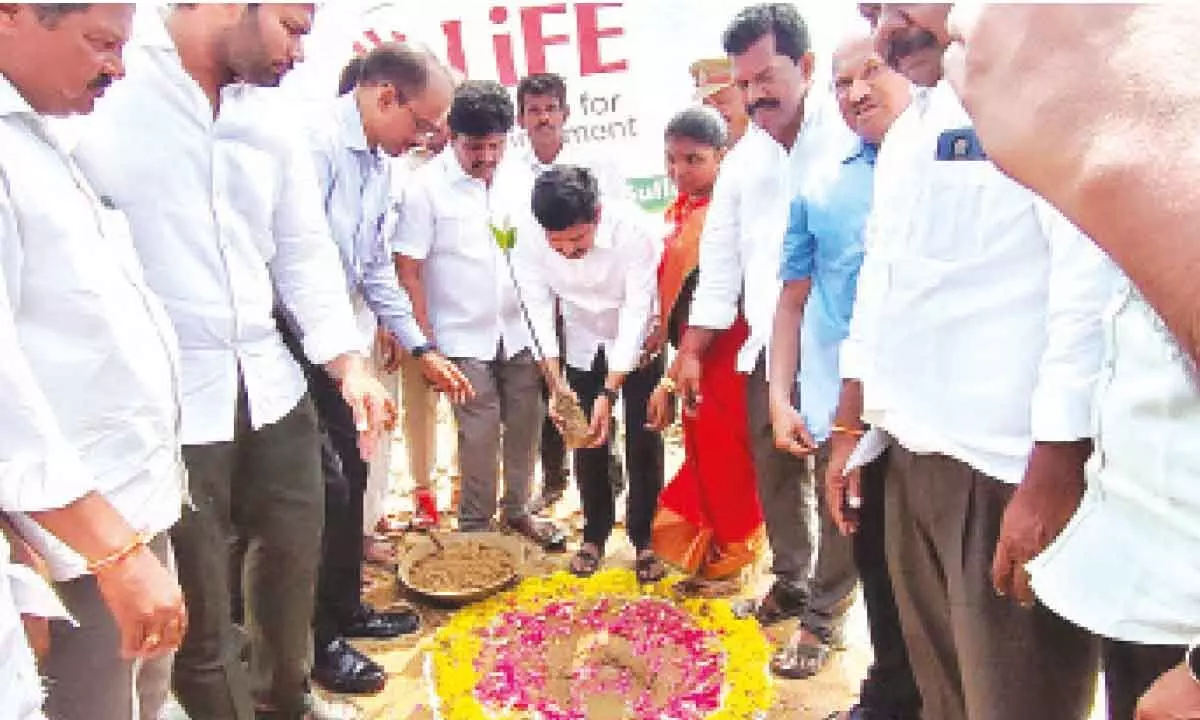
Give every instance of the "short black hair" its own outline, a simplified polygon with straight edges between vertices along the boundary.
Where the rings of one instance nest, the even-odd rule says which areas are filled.
[[[38,21],[45,27],[53,29],[63,17],[73,12],[82,12],[90,9],[94,3],[38,3],[32,5]]]
[[[364,57],[356,56],[347,63],[342,70],[339,77],[337,93],[339,97],[348,93],[357,87],[362,70]]]
[[[411,99],[421,94],[429,84],[431,69],[440,67],[435,59],[425,52],[414,49],[402,43],[384,43],[374,48],[363,57],[357,80],[357,86],[390,85],[396,90],[401,102]]]
[[[564,165],[553,167],[541,174],[535,182],[532,197],[533,213],[543,228],[549,231],[560,231],[582,223],[591,223],[597,220],[600,203],[599,184],[594,175],[585,168]]]
[[[686,138],[718,150],[725,149],[728,145],[728,130],[724,119],[717,113],[709,108],[699,107],[691,107],[676,114],[667,124],[664,137],[669,138],[673,137]]]
[[[755,43],[767,35],[773,34],[776,52],[788,57],[794,62],[798,62],[811,48],[809,32],[805,21],[795,6],[789,3],[763,3],[746,7],[735,16],[723,35],[723,46],[726,53],[734,56],[743,54]]]
[[[448,124],[451,132],[457,135],[464,135],[478,137],[495,134],[506,134],[512,129],[514,122],[514,110],[512,101],[507,90],[497,82],[482,80],[468,80],[457,88],[449,113]]]
[[[566,82],[561,75],[554,73],[538,73],[526,76],[521,79],[516,90],[516,98],[518,113],[524,113],[526,97],[530,95],[541,96],[548,96],[556,98],[564,110],[567,106],[567,93]]]

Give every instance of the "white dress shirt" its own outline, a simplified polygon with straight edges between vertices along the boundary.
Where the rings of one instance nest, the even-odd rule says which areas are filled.
[[[484,182],[466,174],[451,147],[443,153],[414,172],[405,188],[396,236],[392,244],[394,251],[424,263],[422,271],[430,322],[438,348],[448,357],[495,361],[502,340],[505,359],[511,358],[533,344],[520,310],[507,263],[488,225],[500,226],[514,222],[513,188],[494,182],[490,189]],[[517,247],[512,253],[513,267],[520,281],[525,238],[518,236]]]
[[[126,51],[127,77],[114,85],[89,119],[76,154],[98,191],[127,214],[150,287],[162,298],[180,339],[183,371],[183,443],[189,446],[233,440],[239,382],[244,382],[253,429],[276,422],[293,409],[307,390],[303,374],[283,343],[272,315],[276,295],[297,323],[307,357],[318,365],[361,347],[338,255],[324,215],[312,161],[300,135],[288,133],[295,123],[274,100],[280,96],[245,86],[225,87],[218,116],[203,91],[186,72],[171,40],[161,24],[142,46]]]
[[[42,685],[34,655],[28,643],[20,615],[30,615],[43,618],[71,619],[58,597],[33,570],[11,561],[10,549],[5,537],[0,533],[0,720],[43,720],[41,709],[43,698]]]
[[[811,171],[847,157],[858,141],[826,99],[812,92],[809,97],[802,126],[790,151],[754,124],[724,159],[714,190],[700,242],[700,273],[689,314],[688,325],[719,330],[730,328],[738,314],[739,298],[751,332],[740,352],[737,367],[740,372],[752,372],[769,341],[780,288],[778,273],[790,201],[805,185]]]
[[[165,531],[179,518],[184,495],[179,430],[178,342],[160,302],[148,288],[121,214],[104,206],[41,119],[6,79],[0,76],[0,355],[0,483],[0,510],[15,513],[62,508],[90,492],[102,493],[134,529],[153,534]],[[47,561],[55,579],[69,579],[85,572],[84,560],[26,518],[13,518]]]
[[[510,145],[499,171],[504,184],[518,182],[528,186],[528,199],[531,200],[534,180],[553,166],[572,166],[586,168],[597,179],[602,199],[606,204],[633,203],[632,193],[614,160],[586,150],[586,145],[566,142],[551,163],[540,162],[526,134],[521,144]]]
[[[409,351],[427,341],[414,317],[411,300],[399,284],[390,250],[388,221],[395,219],[391,209],[393,193],[390,159],[369,148],[355,94],[351,92],[334,100],[325,113],[319,113],[309,128],[309,139],[326,216],[339,252],[366,349],[374,343],[376,319]]]
[[[1126,280],[1105,319],[1106,356],[1098,385],[1095,420],[1096,450],[1088,469],[1088,482],[1079,510],[1051,546],[1028,565],[1039,600],[1057,613],[1092,632],[1121,641],[1153,645],[1188,645],[1200,639],[1200,483],[1200,443],[1196,442],[1200,419],[1200,377],[1154,310]]]
[[[911,452],[946,454],[1006,483],[1020,482],[1033,441],[1071,441],[1090,436],[1091,399],[1102,351],[1101,312],[1114,290],[1111,265],[1092,243],[1040,198],[1004,175],[990,161],[936,161],[937,138],[944,130],[970,127],[970,120],[945,82],[924,97],[890,130],[877,162],[875,206],[880,215],[868,225],[868,241],[849,338],[842,348],[842,376],[863,381],[864,419],[885,430]]]
[[[569,259],[554,251],[547,243],[544,232],[538,237],[527,285],[522,288],[527,303],[539,314],[535,324],[542,346],[551,357],[557,355],[550,298],[556,295],[561,303],[567,364],[579,370],[590,370],[598,350],[603,346],[609,372],[630,372],[635,369],[654,314],[657,297],[657,270],[662,250],[662,241],[646,222],[632,212],[602,212],[593,248],[581,258]]]

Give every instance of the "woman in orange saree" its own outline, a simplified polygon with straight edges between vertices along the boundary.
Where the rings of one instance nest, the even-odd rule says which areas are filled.
[[[682,416],[685,459],[676,475],[661,494],[652,532],[652,548],[660,558],[701,579],[724,579],[733,577],[756,559],[764,537],[748,428],[745,377],[736,371],[736,354],[750,332],[745,319],[739,316],[734,325],[720,334],[705,353],[701,385],[704,402]],[[687,323],[688,311],[698,272],[700,237],[717,173],[728,142],[724,122],[708,109],[692,108],[677,114],[666,127],[666,157],[668,174],[680,193],[665,215],[672,228],[666,240],[659,271],[661,321],[657,344],[665,338],[676,346]],[[667,379],[653,393],[648,412],[650,426],[661,430],[671,422],[674,412],[673,388]]]

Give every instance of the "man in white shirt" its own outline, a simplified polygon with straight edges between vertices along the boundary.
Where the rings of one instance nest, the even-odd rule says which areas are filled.
[[[565,549],[565,538],[551,526],[535,523],[528,510],[538,430],[543,418],[532,339],[523,319],[513,282],[521,259],[503,254],[491,229],[512,223],[516,200],[495,180],[515,114],[507,90],[493,82],[467,81],[457,89],[449,114],[451,148],[417,171],[405,191],[394,249],[411,260],[415,269],[406,284],[423,327],[430,328],[434,344],[460,367],[475,390],[475,397],[455,407],[463,482],[458,515],[459,528],[467,532],[489,529],[497,510],[497,486],[502,462],[505,486],[501,524],[556,552]]]
[[[190,716],[201,718],[251,718],[256,710],[292,718],[304,713],[315,580],[320,550],[323,498],[316,418],[300,368],[289,355],[271,315],[276,298],[297,324],[306,355],[340,380],[342,395],[354,413],[364,454],[369,455],[394,408],[371,373],[354,320],[336,248],[323,215],[311,158],[275,103],[253,85],[275,85],[300,56],[300,40],[312,25],[312,5],[199,5],[175,6],[128,59],[129,76],[102,104],[76,153],[100,192],[128,215],[148,282],[165,304],[182,345],[183,449],[194,506],[172,531],[181,582],[196,614],[175,662],[174,690]],[[245,589],[254,683],[240,659],[240,643],[232,623],[230,545],[240,538],[246,539]]]
[[[470,397],[470,384],[462,372],[431,345],[415,319],[410,299],[400,287],[387,243],[386,221],[392,218],[390,160],[411,149],[421,135],[435,131],[448,109],[453,90],[449,75],[434,56],[399,45],[384,43],[364,56],[354,90],[336,99],[309,127],[310,146],[325,210],[360,321],[363,348],[372,348],[381,326],[391,355],[407,352],[417,358],[426,380],[458,401]],[[369,468],[359,451],[354,419],[335,381],[325,369],[307,361],[290,324],[285,323],[293,353],[304,368],[323,429],[337,455],[338,463],[324,463],[326,488],[324,553],[320,571],[315,627],[314,679],[330,690],[342,693],[380,692],[386,680],[385,669],[347,643],[346,637],[390,638],[417,631],[419,619],[413,611],[377,612],[361,602],[364,498]]]
[[[1012,182],[988,161],[954,92],[941,79],[941,58],[948,41],[945,23],[948,5],[883,5],[876,34],[879,53],[923,90],[890,131],[878,160],[873,215],[851,326],[840,360],[844,384],[837,421],[855,430],[870,422],[873,438],[885,433],[891,442],[887,479],[887,558],[909,654],[927,717],[1065,719],[1087,717],[1093,696],[1097,655],[1091,636],[1040,606],[1022,607],[998,595],[990,580],[999,529],[1010,500],[1081,464],[1091,450],[1090,406],[1102,348],[1101,312],[1112,291],[1110,268],[1091,242],[1036,195]],[[849,445],[836,446],[829,473],[841,475]]]
[[[845,158],[857,140],[833,109],[809,94],[814,63],[806,25],[792,4],[776,3],[750,6],[737,15],[726,31],[724,45],[732,60],[735,80],[745,94],[753,125],[723,161],[700,244],[700,274],[686,330],[671,375],[686,406],[698,403],[701,356],[718,332],[731,326],[740,311],[747,318],[752,332],[739,354],[738,371],[748,374],[748,416],[760,498],[773,559],[774,585],[756,605],[755,614],[764,626],[808,614],[801,621],[826,642],[837,642],[840,621],[850,602],[845,588],[853,588],[854,567],[850,543],[818,516],[813,474],[808,461],[776,448],[769,415],[766,350],[780,288],[779,265],[791,198],[829,154]],[[823,575],[813,580],[818,567]]]
[[[47,708],[55,718],[129,720],[140,702],[146,718],[154,716],[166,695],[164,657],[180,643],[187,621],[180,589],[165,567],[168,529],[179,517],[184,491],[179,449],[178,343],[161,304],[146,285],[123,218],[96,195],[48,126],[47,117],[91,112],[94,102],[123,71],[121,51],[131,29],[131,5],[8,5],[0,10],[0,211],[0,394],[0,509],[10,514],[21,535],[40,553],[79,626],[56,622],[51,629],[53,647],[44,669],[52,680]],[[0,570],[0,702],[9,717],[40,717],[41,687],[10,598],[9,575],[18,568]],[[0,566],[8,565],[8,547],[0,542]],[[27,593],[17,591],[11,599],[21,606]]]
[[[988,8],[964,31],[967,77],[953,77],[996,163],[1040,192],[1093,235],[1128,275],[1105,317],[1106,355],[1096,399],[1096,451],[1082,489],[1080,473],[1063,474],[1058,487],[1048,485],[1017,514],[1010,510],[1000,536],[1011,568],[1027,564],[1033,590],[1046,606],[1101,636],[1109,716],[1142,720],[1200,717],[1200,575],[1196,571],[1200,509],[1200,458],[1194,438],[1200,417],[1193,321],[1198,316],[1193,250],[1200,168],[1178,150],[1191,144],[1197,95],[1193,84],[1179,83],[1160,66],[1163,48],[1178,47],[1182,57],[1195,57],[1196,15],[1191,7],[1167,5],[1124,5],[1107,7],[1041,6]],[[1146,113],[1147,98],[1179,109],[1169,113]],[[1027,597],[1025,575],[1012,574],[1013,594]],[[1063,63],[1070,73],[1046,72],[1047,62]],[[1096,64],[1117,50],[1123,62]],[[1077,45],[1066,58],[1055,53],[1069,42]],[[1027,112],[1011,113],[1013,95]],[[1103,40],[1078,46],[1080,36]]]
[[[602,207],[599,183],[589,170],[562,165],[543,172],[534,186],[531,205],[546,242],[530,249],[536,258],[524,294],[539,315],[534,323],[546,352],[547,378],[561,378],[553,334],[552,299],[558,298],[563,316],[565,362],[569,388],[551,388],[552,393],[574,391],[590,419],[589,446],[575,450],[576,478],[584,510],[583,542],[571,564],[572,573],[585,577],[597,571],[615,520],[614,498],[608,472],[612,441],[610,427],[615,401],[623,395],[626,426],[625,447],[630,476],[626,528],[636,553],[636,573],[641,582],[655,582],[665,574],[665,568],[650,549],[650,529],[664,475],[662,436],[647,427],[647,403],[663,372],[662,355],[642,363],[642,349],[654,316],[661,243],[639,219],[618,205]],[[547,291],[538,299],[538,287]]]
[[[524,133],[517,138],[518,144],[507,153],[501,170],[506,188],[510,185],[515,197],[529,197],[537,177],[555,165],[569,165],[588,168],[598,180],[602,195],[612,201],[608,204],[615,209],[617,200],[628,197],[627,185],[613,162],[588,154],[580,143],[568,143],[565,130],[570,114],[565,80],[555,72],[523,76],[516,89],[517,123]],[[542,427],[539,449],[542,475],[542,486],[539,496],[530,504],[531,512],[539,512],[553,507],[567,489],[567,452],[561,435],[548,415]],[[620,459],[615,453],[609,456],[609,471],[615,492],[624,482]],[[518,210],[523,210],[532,231],[537,232],[538,226],[526,203]],[[557,335],[555,345],[561,347],[562,329],[561,312],[555,309]],[[543,382],[543,397],[548,400],[550,392]]]

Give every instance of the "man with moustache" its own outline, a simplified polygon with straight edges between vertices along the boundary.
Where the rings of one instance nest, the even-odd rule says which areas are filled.
[[[502,253],[491,230],[512,222],[529,202],[528,195],[520,205],[498,182],[498,170],[514,120],[513,103],[504,87],[489,81],[467,81],[456,90],[448,118],[451,148],[415,172],[405,191],[393,250],[409,258],[415,269],[409,286],[420,323],[431,331],[431,341],[462,370],[476,392],[473,398],[454,407],[458,430],[458,449],[463,478],[458,515],[459,529],[469,532],[490,530],[496,516],[498,479],[503,468],[504,496],[501,505],[501,526],[522,535],[548,551],[564,551],[566,538],[552,526],[535,522],[528,509],[538,430],[543,420],[534,342],[523,320],[511,275],[522,276],[523,234],[509,258]]]
[[[777,446],[802,457],[816,449],[817,481],[826,483],[826,492],[818,495],[823,519],[831,512],[825,498],[841,507],[845,495],[833,490],[844,481],[841,475],[825,478],[832,446],[857,443],[857,433],[834,421],[841,382],[838,370],[838,351],[849,330],[871,206],[875,158],[889,128],[910,102],[909,83],[876,54],[871,34],[867,30],[842,42],[833,55],[834,92],[844,121],[862,140],[847,158],[829,160],[829,167],[818,170],[793,202],[780,272],[784,284],[777,307],[771,345],[771,412]],[[901,631],[885,555],[884,459],[864,467],[855,519],[842,516],[841,532],[853,535],[855,564],[862,583],[874,661],[862,683],[859,702],[847,712],[830,717],[842,720],[919,720],[920,701]],[[794,679],[809,676],[814,659],[800,651],[814,642],[803,628],[771,665],[777,674]]]
[[[516,89],[517,123],[524,133],[526,142],[506,154],[502,181],[516,197],[531,197],[535,179],[557,164],[588,168],[599,182],[602,195],[613,204],[629,195],[624,179],[614,164],[586,152],[580,144],[567,144],[565,130],[570,114],[565,80],[555,72],[523,76]],[[530,504],[531,512],[537,513],[552,508],[564,494],[568,483],[567,451],[560,433],[548,416],[543,424],[539,446],[543,481],[539,496]],[[615,448],[609,458],[609,475],[616,495],[624,482],[624,472]],[[540,233],[541,227],[524,206],[523,219],[529,232]],[[561,312],[556,311],[557,341],[561,348],[563,333]],[[549,390],[543,381],[543,398],[549,401]]]
[[[329,226],[337,245],[359,323],[364,350],[373,347],[378,326],[391,356],[409,352],[419,361],[425,380],[458,402],[469,397],[472,391],[466,377],[429,342],[415,319],[411,301],[399,286],[387,243],[390,238],[386,228],[391,195],[390,160],[413,148],[422,135],[435,131],[448,108],[453,90],[448,73],[434,57],[397,44],[382,44],[363,57],[354,89],[337,99],[309,128],[309,144]],[[324,462],[326,486],[324,552],[320,570],[315,625],[314,679],[330,690],[343,693],[379,692],[387,681],[384,668],[351,646],[346,637],[390,638],[417,631],[419,619],[413,611],[379,613],[362,604],[363,517],[368,468],[358,449],[355,421],[335,381],[325,369],[306,360],[292,320],[288,317],[283,331],[296,359],[304,368],[323,429],[337,455],[336,467]]]
[[[764,627],[797,616],[821,645],[836,644],[854,575],[850,542],[817,516],[814,479],[807,460],[775,447],[769,414],[766,349],[779,290],[778,271],[790,200],[828,156],[845,159],[856,139],[833,110],[809,97],[814,62],[806,25],[793,5],[781,2],[753,5],[737,15],[724,34],[724,46],[732,61],[735,81],[744,94],[754,124],[723,162],[700,244],[700,273],[687,328],[670,372],[686,408],[704,400],[698,395],[702,355],[719,331],[731,326],[741,307],[752,329],[738,359],[738,371],[748,374],[748,414],[759,492],[772,554],[775,583],[752,610]],[[818,564],[818,536],[822,558]]]
[[[1036,605],[1022,606],[998,595],[989,581],[1002,520],[1010,503],[1067,473],[1079,473],[1091,449],[1091,400],[1102,352],[1101,313],[1113,290],[1106,258],[1043,200],[1001,174],[987,159],[956,96],[940,75],[949,5],[884,5],[880,10],[876,37],[879,53],[924,91],[891,129],[878,161],[872,236],[862,268],[851,330],[840,357],[844,381],[837,419],[856,432],[870,422],[872,436],[890,440],[887,476],[887,556],[902,626],[926,716],[947,719],[1068,719],[1088,716],[1096,674],[1096,646],[1086,633]],[[832,468],[845,467],[848,444],[836,449]]]
[[[1100,635],[1109,718],[1149,720],[1200,717],[1200,579],[1194,562],[1200,542],[1200,455],[1192,438],[1200,420],[1200,388],[1196,381],[1197,346],[1193,322],[1200,308],[1196,301],[1194,223],[1198,185],[1197,165],[1178,149],[1191,146],[1198,95],[1194,87],[1160,71],[1163,53],[1196,60],[1194,9],[1173,5],[1068,6],[988,7],[973,18],[951,15],[966,45],[957,77],[946,67],[997,164],[1053,201],[1108,251],[1127,275],[1106,319],[1106,369],[1097,390],[1096,462],[1088,466],[1086,479],[1072,472],[1006,514],[997,551],[997,568],[1027,567],[1029,574],[1003,573],[1016,597],[1036,597],[1061,616]],[[1009,118],[998,112],[998,99],[1016,94],[1025,113]],[[1092,68],[1071,83],[1044,68]],[[1147,112],[1147,102],[1173,107],[1172,113]],[[1120,63],[1096,62],[1117,52]],[[1066,58],[1050,50],[1070,45]]]
[[[182,344],[183,452],[189,475],[192,505],[172,532],[181,582],[193,613],[190,629],[175,659],[174,690],[191,717],[245,719],[261,716],[295,718],[305,715],[309,648],[323,512],[318,426],[300,367],[292,360],[271,316],[276,297],[295,320],[307,357],[331,372],[354,416],[362,451],[369,456],[394,409],[363,356],[336,249],[323,216],[312,162],[300,137],[293,137],[277,105],[253,86],[274,86],[301,56],[300,41],[312,25],[313,6],[301,4],[175,5],[129,57],[129,77],[109,94],[76,152],[102,197],[127,214],[148,281],[166,306]],[[230,548],[238,539],[246,540],[244,575],[251,672],[242,664],[240,642],[232,624]]]
[[[178,344],[161,304],[148,288],[123,219],[93,191],[48,125],[47,118],[90,113],[105,88],[124,74],[121,51],[131,31],[133,5],[44,4],[0,6],[0,211],[0,396],[0,509],[44,559],[57,591],[79,625],[56,623],[49,629],[52,647],[43,669],[50,679],[47,709],[55,718],[117,720],[154,717],[167,694],[165,662],[186,631],[187,619],[179,586],[164,565],[168,553],[166,532],[179,517],[184,490],[178,438]],[[17,614],[46,617],[66,613],[50,592],[10,565],[8,545],[0,538],[0,701],[6,718],[41,718],[42,687]]]

